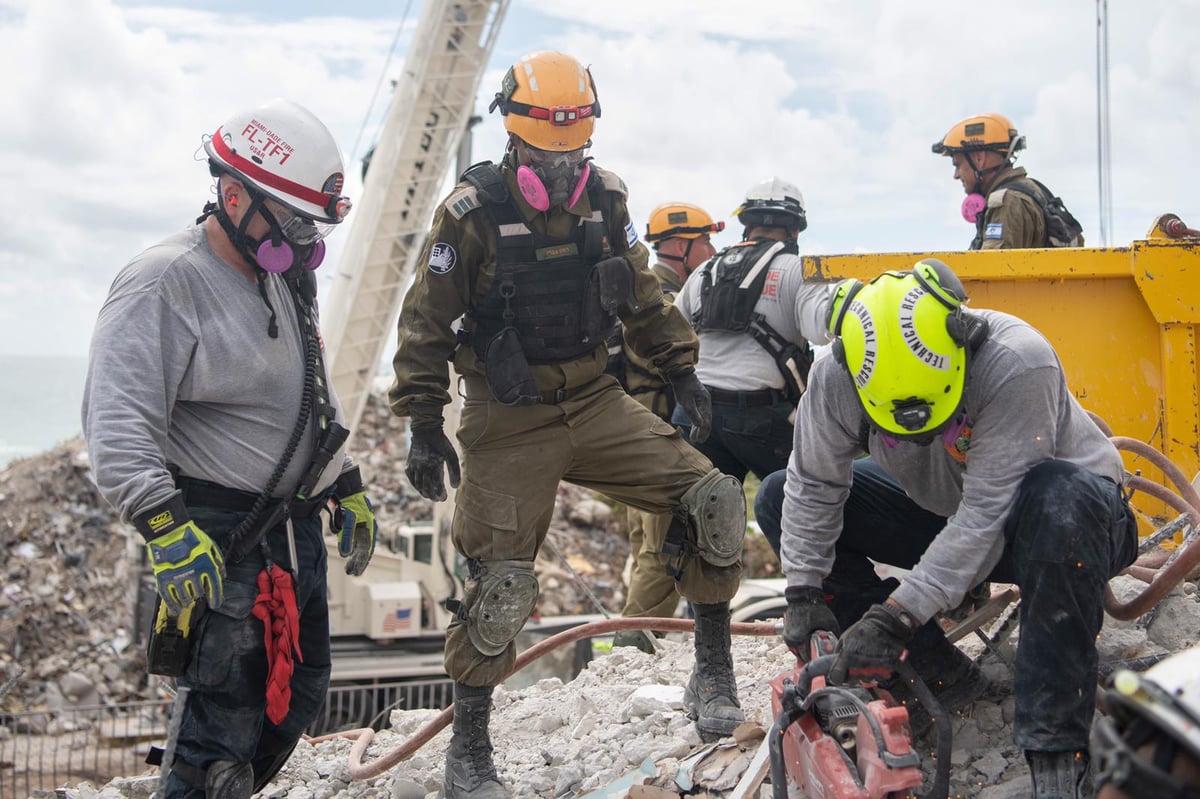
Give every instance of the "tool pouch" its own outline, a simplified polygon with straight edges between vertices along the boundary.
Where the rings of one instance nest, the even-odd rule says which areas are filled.
[[[155,620],[151,630],[147,644],[147,671],[151,674],[172,677],[183,676],[190,661],[192,642],[191,632],[194,631],[206,607],[203,599],[187,607],[179,617],[170,616],[160,597],[156,601]]]
[[[506,327],[494,336],[488,344],[484,361],[486,381],[493,396],[499,403],[509,406],[535,405],[541,397],[515,327]]]

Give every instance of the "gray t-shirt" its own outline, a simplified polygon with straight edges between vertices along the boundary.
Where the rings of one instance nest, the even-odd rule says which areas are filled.
[[[942,610],[957,606],[966,591],[986,577],[999,560],[1004,546],[1003,528],[1025,474],[1036,465],[1051,459],[1065,460],[1121,485],[1125,476],[1120,454],[1070,393],[1054,349],[1035,328],[1015,317],[996,311],[974,311],[989,320],[989,338],[968,363],[965,406],[971,433],[964,463],[953,456],[940,437],[927,447],[904,441],[890,444],[873,432],[869,437],[869,453],[918,505],[947,519],[946,525],[891,596],[923,623]],[[843,508],[851,486],[853,459],[862,452],[863,412],[848,372],[832,357],[815,363],[809,388],[799,404],[795,447],[788,467],[782,523],[782,563],[789,585],[819,586],[832,567],[835,543],[841,531]]]
[[[293,302],[281,277],[267,276],[268,297],[278,316],[278,338],[267,336],[269,312],[255,284],[218,257],[209,246],[202,226],[193,226],[140,253],[117,275],[98,317],[91,344],[82,411],[83,428],[97,486],[125,520],[170,496],[175,489],[166,464],[177,464],[184,475],[255,493],[263,490],[284,453],[299,414],[305,375],[304,347]],[[275,492],[278,497],[292,491],[308,463],[314,442],[311,422]],[[318,483],[317,491],[329,486],[349,463],[343,452],[334,456]]]
[[[803,277],[803,261],[801,257],[788,253],[776,255],[770,264],[762,292],[753,311],[763,315],[769,325],[787,341],[800,345],[806,340],[818,345],[826,343],[828,336],[825,324],[832,283],[804,282]],[[748,333],[708,330],[699,333],[700,351],[696,372],[703,385],[729,390],[783,389],[784,379],[771,354]],[[700,293],[705,269],[713,268],[714,258],[692,273],[674,301],[689,321],[700,307]]]

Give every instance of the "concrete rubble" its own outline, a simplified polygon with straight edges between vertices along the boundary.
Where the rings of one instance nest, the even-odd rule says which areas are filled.
[[[53,731],[6,727],[3,712],[44,708],[50,726],[57,708],[94,703],[108,704],[155,693],[130,627],[141,547],[133,532],[117,520],[91,487],[82,441],[74,440],[0,471],[0,737]],[[544,680],[522,690],[497,689],[492,726],[498,770],[517,798],[632,796],[646,799],[683,795],[680,779],[693,781],[688,795],[727,797],[758,746],[752,727],[741,747],[728,738],[720,749],[705,752],[683,776],[680,768],[704,748],[682,708],[682,689],[692,666],[691,636],[670,634],[653,657],[626,647],[598,657],[574,681]],[[620,610],[624,591],[621,572],[628,549],[619,534],[625,515],[585,490],[563,485],[547,546],[537,564],[543,587],[541,614],[595,612],[591,599],[576,581],[580,578],[611,614]],[[375,779],[351,782],[347,757],[352,743],[343,737],[301,743],[287,766],[261,795],[267,799],[416,799],[439,791],[449,730],[445,729],[407,761]],[[951,795],[997,799],[1028,795],[1028,779],[1023,757],[1011,742],[1012,698],[1004,690],[956,715]],[[428,517],[432,509],[404,479],[404,425],[374,396],[356,438],[355,449],[385,525]],[[1200,598],[1193,583],[1183,583],[1149,615],[1131,623],[1107,618],[1099,643],[1102,665],[1151,658],[1194,645],[1200,638]],[[748,720],[764,730],[772,723],[769,680],[794,667],[794,659],[776,637],[738,637],[733,642],[739,693]],[[58,789],[62,799],[146,799],[154,785],[153,770],[95,786],[87,782]],[[971,635],[959,644],[977,657],[996,685],[1010,686],[1016,629],[1004,631],[990,648]],[[389,728],[377,733],[365,759],[369,762],[408,738],[437,711],[394,711]],[[1118,600],[1128,599],[1146,586],[1124,576],[1111,582]]]

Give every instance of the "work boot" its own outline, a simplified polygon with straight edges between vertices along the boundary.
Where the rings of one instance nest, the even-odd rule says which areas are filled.
[[[684,694],[684,701],[689,717],[694,720],[702,739],[712,741],[729,735],[745,719],[737,697],[731,652],[730,613],[728,602],[713,604],[694,604],[695,620],[695,665]]]
[[[488,731],[493,687],[471,687],[455,681],[454,688],[454,710],[451,742],[446,754],[444,789],[445,799],[511,799],[511,794],[500,782],[492,760],[493,748]]]
[[[638,630],[620,630],[615,633],[613,638],[612,645],[614,649],[618,647],[627,646],[634,647],[648,654],[654,655],[655,651],[655,646],[649,637],[652,634],[648,631]]]
[[[1087,751],[1043,752],[1028,750],[1025,753],[1030,769],[1033,792],[1032,799],[1090,799],[1093,795],[1093,781]]]
[[[964,708],[988,694],[992,688],[989,680],[976,663],[961,650],[950,642],[935,624],[931,623],[920,628],[909,647],[910,663],[948,714]]]

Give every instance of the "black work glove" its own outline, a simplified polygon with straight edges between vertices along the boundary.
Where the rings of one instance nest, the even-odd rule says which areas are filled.
[[[818,631],[828,631],[836,635],[840,632],[840,626],[824,598],[824,593],[820,588],[809,586],[789,586],[785,591],[787,606],[782,636],[785,643],[792,652],[801,662],[808,662],[810,653],[810,641],[813,634]]]
[[[915,632],[915,626],[902,619],[902,615],[910,620],[907,613],[896,608],[882,604],[876,604],[871,606],[859,621],[852,625],[838,641],[836,649],[837,656],[827,678],[831,684],[843,684],[849,678],[861,680],[885,679],[893,673],[895,665]]]
[[[443,466],[448,470],[451,487],[459,486],[461,476],[457,452],[442,430],[441,423],[432,423],[416,423],[411,426],[411,440],[406,469],[406,475],[413,486],[423,497],[435,501],[445,500],[447,495],[443,478]]]
[[[699,444],[707,440],[711,431],[712,418],[711,399],[709,393],[696,376],[694,369],[689,368],[672,374],[669,378],[677,403],[682,407],[691,421],[692,425],[689,437],[692,443]]]

